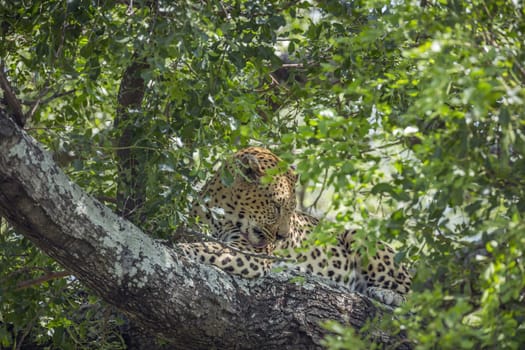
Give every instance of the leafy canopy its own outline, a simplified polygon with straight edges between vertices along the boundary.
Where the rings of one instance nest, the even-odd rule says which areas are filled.
[[[524,100],[525,64],[523,41],[525,26],[523,5],[516,1],[283,1],[159,2],[23,1],[0,1],[0,55],[5,71],[31,118],[26,130],[51,150],[70,177],[94,196],[114,199],[117,189],[116,141],[125,126],[113,127],[122,74],[134,61],[147,62],[141,74],[147,87],[140,108],[132,110],[133,149],[142,157],[146,189],[145,220],[141,225],[149,233],[165,238],[187,219],[188,199],[198,182],[204,179],[217,160],[234,150],[252,144],[269,146],[291,163],[296,162],[305,191],[322,191],[326,197],[324,210],[336,221],[318,233],[317,244],[329,239],[329,234],[348,224],[358,228],[360,237],[400,242],[398,260],[408,262],[417,270],[412,297],[396,320],[387,321],[393,331],[403,329],[417,348],[517,348],[525,342],[525,283],[523,253],[525,242],[525,136]],[[82,323],[69,316],[82,300],[74,280],[53,280],[16,293],[17,281],[31,279],[43,266],[54,271],[56,267],[8,227],[2,226],[0,257],[1,285],[0,343],[12,347],[27,332],[38,342],[63,347],[75,340],[93,348],[119,346],[119,338],[97,337],[82,330]],[[340,325],[326,324],[336,334],[325,341],[329,348],[368,347]],[[303,205],[319,203],[314,197]]]

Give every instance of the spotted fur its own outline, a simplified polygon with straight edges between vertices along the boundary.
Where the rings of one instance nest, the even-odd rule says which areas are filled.
[[[248,278],[260,277],[269,271],[274,260],[259,255],[272,255],[277,251],[288,261],[285,265],[304,272],[325,277],[347,286],[352,290],[364,293],[388,305],[398,305],[403,302],[410,289],[411,277],[405,267],[394,264],[394,251],[384,243],[379,242],[377,252],[373,257],[368,257],[366,266],[362,266],[362,259],[353,251],[354,232],[348,231],[339,236],[336,244],[325,247],[313,247],[305,251],[298,248],[318,223],[318,218],[296,211],[296,197],[295,188],[297,176],[292,169],[283,169],[281,160],[266,148],[252,147],[240,151],[207,183],[193,207],[192,214],[210,228],[212,237],[226,244],[211,242],[190,243],[180,245],[184,253],[198,261],[214,265],[230,273]],[[226,183],[225,177],[230,179],[231,184]]]

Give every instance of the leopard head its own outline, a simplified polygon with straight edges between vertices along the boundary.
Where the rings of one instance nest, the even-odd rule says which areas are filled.
[[[243,236],[255,247],[263,247],[275,241],[278,236],[285,236],[289,234],[291,218],[296,208],[296,195],[295,188],[298,177],[292,168],[283,167],[283,163],[280,158],[267,149],[258,147],[251,147],[237,152],[205,186],[202,192],[198,207],[194,207],[194,213],[201,217],[202,221],[209,225],[213,231],[220,234],[226,231],[238,233]]]

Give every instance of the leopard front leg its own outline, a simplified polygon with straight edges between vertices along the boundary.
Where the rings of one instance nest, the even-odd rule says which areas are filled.
[[[366,279],[366,285],[365,294],[387,305],[398,306],[404,303],[406,299],[406,295],[410,292],[411,282],[411,276],[406,267],[395,263],[395,251],[389,246],[383,242],[378,241],[376,253],[374,256],[367,256],[366,259],[360,258],[368,263],[363,267],[360,274]],[[347,231],[339,237],[339,241],[351,255],[352,252],[352,245],[355,233],[354,231]]]
[[[195,243],[180,243],[176,246],[187,256],[198,262],[213,265],[231,274],[240,276],[246,278],[257,278],[262,276],[267,273],[270,269],[272,262],[270,258],[266,258],[255,256],[257,254],[245,254],[241,251],[230,248],[224,244],[213,242],[197,242]]]
[[[366,294],[371,297],[387,305],[396,306],[403,304],[406,300],[406,295],[410,292],[411,282],[411,276],[404,265],[396,265],[394,262],[394,251],[387,246],[382,249],[377,251],[376,255],[368,259],[368,264],[362,273],[367,278],[367,285]]]
[[[394,290],[370,286],[372,287],[367,287],[365,294],[369,297],[379,301],[383,304],[396,307],[402,305],[406,300],[406,296],[395,291]]]

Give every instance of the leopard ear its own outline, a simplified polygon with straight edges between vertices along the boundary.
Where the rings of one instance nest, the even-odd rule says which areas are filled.
[[[264,176],[265,173],[258,159],[252,154],[247,153],[241,155],[237,158],[237,162],[239,166],[239,169],[246,179],[252,181],[258,181],[260,177]]]

